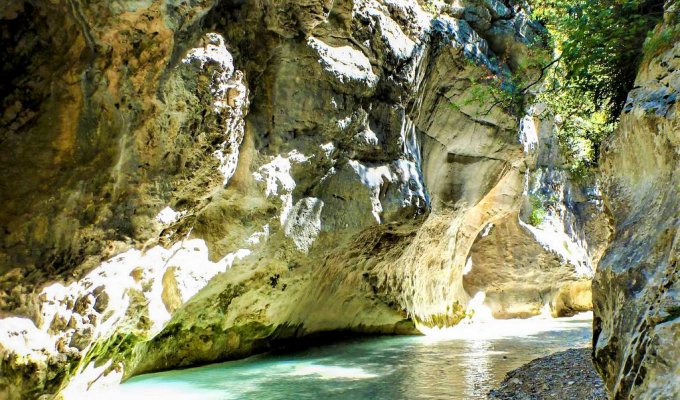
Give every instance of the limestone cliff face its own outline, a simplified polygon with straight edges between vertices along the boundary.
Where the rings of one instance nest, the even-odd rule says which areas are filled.
[[[205,37],[201,43],[195,26],[213,4],[208,0],[190,5],[167,2],[140,2],[123,5],[100,1],[87,5],[65,0],[51,2],[5,1],[0,12],[3,18],[3,109],[0,138],[8,150],[0,155],[4,173],[0,179],[2,245],[0,249],[0,270],[11,277],[3,279],[2,309],[16,311],[37,317],[30,307],[39,301],[31,294],[34,286],[49,279],[78,277],[107,258],[146,241],[158,241],[161,224],[155,217],[163,207],[181,205],[186,211],[197,205],[233,173],[243,132],[247,95],[241,72],[236,72],[220,36]],[[195,53],[186,53],[188,47],[196,47]]]
[[[592,309],[591,281],[599,259],[609,240],[609,226],[602,209],[602,201],[596,181],[592,179],[573,179],[565,164],[559,148],[554,117],[539,103],[521,121],[521,135],[527,154],[528,172],[525,176],[524,194],[521,208],[495,223],[486,226],[471,248],[464,275],[465,290],[472,296],[482,292],[495,318],[525,317],[545,313],[555,316],[564,316]]]
[[[613,241],[602,260],[594,282],[595,312],[595,363],[614,397],[647,399],[676,398],[680,390],[680,319],[680,277],[678,253],[680,244],[680,162],[680,118],[677,107],[677,93],[680,89],[680,43],[666,43],[667,47],[645,63],[638,75],[635,89],[631,91],[618,130],[605,146],[601,162],[605,181],[604,191],[607,208],[615,226]],[[657,34],[677,26],[678,3],[668,2],[664,24],[657,29]]]
[[[161,332],[135,348],[125,373],[138,373],[229,358],[268,348],[278,340],[322,332],[402,333],[415,332],[413,322],[440,326],[451,325],[463,318],[468,298],[461,279],[467,253],[482,226],[520,207],[525,158],[514,119],[498,108],[483,116],[472,106],[456,111],[450,102],[471,95],[471,81],[487,72],[503,74],[486,40],[464,20],[445,15],[435,18],[414,2],[356,2],[325,8],[320,4],[307,8],[291,3],[297,23],[278,13],[274,19],[267,3],[244,5],[233,13],[261,30],[243,35],[236,27],[228,40],[240,55],[266,53],[268,58],[252,66],[248,76],[260,75],[252,90],[254,99],[248,118],[249,129],[233,187],[227,187],[228,203],[211,205],[195,221],[194,233],[211,239],[215,255],[235,250],[219,242],[232,229],[229,225],[214,226],[214,210],[257,201],[275,212],[246,220],[263,233],[260,245],[176,311]],[[530,37],[532,30],[514,11],[502,21],[516,21],[503,32],[521,42],[518,26]],[[249,35],[268,39],[253,43]]]
[[[413,333],[417,326],[451,326],[463,319],[471,295],[462,278],[471,248],[483,246],[484,227],[511,225],[510,239],[528,246],[522,257],[542,256],[558,265],[531,288],[530,300],[513,297],[534,315],[546,301],[541,285],[549,280],[580,283],[569,264],[551,254],[517,218],[527,193],[527,171],[535,171],[536,155],[520,142],[517,120],[499,107],[488,109],[465,101],[475,95],[475,85],[491,76],[502,76],[519,67],[540,30],[515,3],[490,0],[442,4],[440,10],[425,10],[416,1],[390,0],[322,1],[152,1],[127,3],[63,1],[37,2],[16,0],[0,7],[6,52],[2,61],[12,82],[3,86],[2,141],[15,151],[2,153],[0,228],[4,229],[0,251],[3,321],[0,393],[15,396],[61,392],[65,397],[102,383],[145,372],[246,356],[289,339],[326,332]],[[560,298],[561,283],[550,287],[551,302],[574,302],[570,289]],[[554,306],[576,312],[581,306]]]
[[[56,390],[75,370],[95,339],[146,333],[226,266],[209,261],[205,243],[178,242],[170,223],[205,204],[213,191],[220,190],[234,173],[244,129],[249,96],[242,72],[236,70],[221,35],[200,33],[196,25],[213,5],[210,1],[185,4],[167,2],[129,3],[56,1],[52,2],[12,1],[0,5],[3,77],[0,139],[7,150],[0,153],[0,163],[5,173],[1,176],[0,247],[0,306],[3,316],[0,346],[2,350],[0,397],[29,397]],[[164,264],[171,256],[180,261]]]

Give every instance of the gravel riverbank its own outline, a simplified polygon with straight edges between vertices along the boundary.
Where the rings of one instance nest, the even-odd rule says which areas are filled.
[[[553,399],[607,400],[607,393],[602,380],[595,370],[591,360],[591,350],[587,347],[555,353],[546,357],[536,359],[521,367],[508,373],[499,387],[489,392],[488,399],[493,400],[530,400]]]

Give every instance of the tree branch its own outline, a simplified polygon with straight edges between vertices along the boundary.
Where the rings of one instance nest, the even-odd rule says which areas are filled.
[[[526,94],[527,91],[532,87],[542,81],[546,71],[553,65],[557,63],[561,60],[561,56],[560,56],[549,63],[543,67],[541,69],[539,77],[534,81],[525,87],[520,90],[520,94]]]

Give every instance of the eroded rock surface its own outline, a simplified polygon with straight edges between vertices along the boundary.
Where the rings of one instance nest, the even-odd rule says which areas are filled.
[[[251,222],[269,226],[265,247],[238,262],[178,310],[159,334],[135,348],[127,373],[138,373],[235,357],[266,349],[278,340],[321,332],[401,333],[416,332],[413,322],[440,326],[456,324],[465,314],[468,297],[462,287],[461,273],[468,250],[484,223],[519,208],[522,192],[524,153],[517,137],[515,119],[498,109],[479,119],[473,106],[455,111],[450,102],[470,95],[471,83],[487,69],[503,74],[485,40],[464,20],[430,15],[413,2],[362,2],[333,6],[323,21],[301,16],[306,39],[289,39],[291,26],[279,18],[269,20],[269,5],[264,1],[259,8],[243,5],[238,14],[259,21],[259,37],[271,37],[271,43],[254,43],[235,32],[230,39],[243,54],[258,50],[270,55],[265,65],[252,66],[261,76],[252,90],[255,98],[248,118],[253,136],[252,148],[244,147],[241,154],[252,154],[249,163],[240,163],[230,197],[242,204],[244,188],[276,208],[276,214]],[[222,237],[228,228],[196,227],[195,234]],[[216,254],[227,251],[211,240]],[[322,6],[314,12],[328,13]]]
[[[0,380],[0,397],[23,398],[56,391],[78,368],[94,341],[104,338],[144,337],[169,317],[168,310],[157,307],[164,270],[172,267],[180,287],[174,290],[184,302],[217,273],[225,270],[233,257],[211,263],[205,243],[181,242],[187,233],[177,233],[173,225],[179,218],[188,217],[233,175],[243,137],[248,99],[243,73],[236,70],[221,34],[190,34],[181,48],[173,37],[187,35],[191,28],[208,10],[209,2],[195,4],[182,15],[160,3],[122,5],[100,2],[87,8],[68,2],[14,2],[2,6],[3,65],[10,84],[3,86],[2,143],[13,150],[0,153],[4,173],[0,180],[2,245],[0,249],[0,302],[2,313],[30,319],[11,325],[3,319],[3,328],[21,324],[22,330],[12,331],[0,341],[2,377],[14,377]],[[31,344],[16,351],[15,335]]]
[[[591,281],[598,262],[609,240],[609,225],[602,209],[602,199],[595,179],[574,179],[565,165],[558,143],[554,117],[539,103],[521,120],[521,136],[528,158],[529,170],[525,177],[524,195],[521,208],[495,223],[490,223],[482,230],[471,249],[464,273],[465,290],[472,296],[483,293],[484,301],[496,318],[525,317],[545,313],[555,316],[565,316],[592,309]]]
[[[2,311],[12,315],[13,333],[0,337],[3,357],[0,392],[14,396],[59,392],[66,397],[140,373],[241,357],[273,347],[278,341],[326,332],[415,333],[418,325],[449,327],[467,316],[469,298],[462,277],[471,250],[486,226],[516,220],[525,198],[527,173],[533,169],[535,155],[519,139],[517,118],[502,109],[464,101],[475,95],[475,86],[491,75],[502,77],[521,65],[530,45],[540,42],[540,29],[515,2],[454,2],[433,13],[414,1],[392,0],[321,1],[157,1],[126,3],[61,1],[43,3],[15,0],[0,8],[8,55],[2,60],[12,84],[3,86],[2,142],[17,150],[2,155],[0,228],[5,230],[0,251],[2,278]],[[573,265],[559,261],[560,272],[549,277],[574,282]],[[514,236],[535,244],[530,250],[551,255],[531,234]],[[566,294],[565,309],[578,310],[574,295]],[[17,336],[27,344],[16,352]]]
[[[615,226],[612,244],[602,259],[594,282],[595,310],[594,338],[595,362],[613,397],[647,399],[676,398],[680,392],[680,275],[679,267],[680,225],[680,118],[677,107],[677,93],[680,89],[680,43],[667,43],[667,47],[643,64],[636,81],[636,88],[630,92],[618,130],[606,144],[601,162],[605,182],[604,189],[606,205]],[[677,24],[678,3],[668,2],[664,25],[657,28],[658,33]]]

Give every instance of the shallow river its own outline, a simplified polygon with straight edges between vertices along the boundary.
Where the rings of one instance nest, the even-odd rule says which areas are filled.
[[[126,400],[141,399],[267,399],[483,399],[488,391],[499,383],[507,372],[535,358],[568,348],[590,345],[591,325],[590,314],[566,319],[540,319],[501,321],[473,324],[446,331],[430,332],[424,337],[386,337],[347,341],[282,355],[260,355],[243,360],[211,365],[204,367],[139,376],[118,387],[116,397]]]

